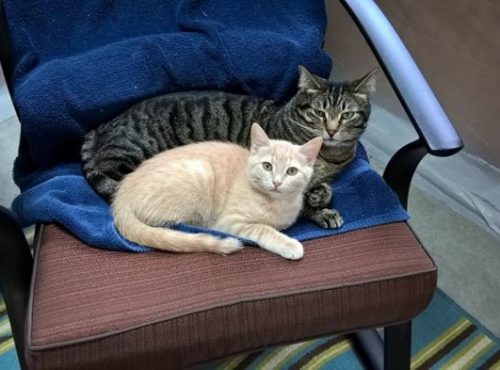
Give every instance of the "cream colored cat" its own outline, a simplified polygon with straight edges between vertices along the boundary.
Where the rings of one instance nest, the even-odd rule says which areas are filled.
[[[163,227],[181,222],[215,229],[254,241],[261,247],[288,259],[301,259],[304,253],[302,243],[278,231],[291,225],[297,218],[302,206],[304,191],[312,175],[314,162],[322,144],[322,138],[316,138],[301,146],[284,141],[270,140],[258,124],[251,126],[251,150],[234,144],[218,142],[205,142],[187,145],[165,151],[144,162],[133,172],[123,179],[112,203],[113,213],[116,227],[124,237],[139,244],[166,251],[177,252],[212,252],[222,254],[228,254],[241,250],[242,244],[236,238],[220,238],[207,234],[192,234]]]

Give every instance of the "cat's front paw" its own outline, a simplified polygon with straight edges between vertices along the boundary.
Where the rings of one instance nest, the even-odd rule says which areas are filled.
[[[327,183],[324,182],[311,189],[305,194],[305,198],[306,202],[310,207],[315,208],[322,208],[327,207],[330,203],[332,199],[332,191],[331,186]]]
[[[278,254],[284,258],[291,260],[297,260],[301,259],[304,255],[304,249],[301,243],[298,241],[294,239],[290,239],[287,243],[283,245],[280,249],[276,251]]]
[[[325,209],[318,210],[311,218],[320,226],[326,229],[336,229],[342,226],[344,222],[340,214],[337,210],[333,209],[323,208]]]

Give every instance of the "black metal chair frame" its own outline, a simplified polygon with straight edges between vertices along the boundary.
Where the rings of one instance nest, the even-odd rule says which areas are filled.
[[[409,188],[414,173],[418,165],[425,155],[448,156],[455,154],[463,147],[462,141],[416,64],[390,23],[373,0],[339,0],[346,9],[360,30],[389,80],[408,116],[419,136],[417,140],[404,146],[395,153],[384,170],[383,178],[398,196],[403,206],[407,208]],[[33,264],[33,258],[27,242],[22,231],[16,224],[7,209],[0,207],[0,284],[2,288],[17,350],[22,369],[27,369],[24,359],[24,347],[25,339],[24,328]],[[371,369],[401,370],[410,368],[411,320],[384,328],[384,342],[375,329],[368,329],[352,334],[358,351]],[[13,69],[5,17],[0,2],[0,60],[10,92]]]

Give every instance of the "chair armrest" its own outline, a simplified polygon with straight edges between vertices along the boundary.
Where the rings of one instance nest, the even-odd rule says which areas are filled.
[[[462,140],[414,61],[407,49],[388,20],[373,0],[339,0],[351,16],[367,41],[385,73],[416,130],[428,153],[438,156],[449,156],[459,151],[463,146]]]
[[[23,232],[15,222],[9,211],[0,205],[0,284],[3,290],[4,297],[11,324],[17,352],[22,369],[27,369],[24,360],[24,353],[25,323],[26,311],[28,306],[30,285],[33,266],[33,258],[30,251],[29,246]]]

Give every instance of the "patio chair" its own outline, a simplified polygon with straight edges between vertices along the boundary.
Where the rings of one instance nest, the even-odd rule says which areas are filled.
[[[435,290],[437,278],[436,266],[405,221],[306,242],[306,257],[299,263],[290,263],[255,248],[250,248],[227,258],[207,254],[175,255],[161,253],[127,254],[90,248],[60,226],[52,224],[37,225],[33,252],[7,209],[0,208],[0,279],[22,369],[158,369],[190,367],[212,359],[283,343],[289,343],[330,334],[353,333],[361,357],[373,368],[390,370],[410,368],[411,320],[428,306]],[[425,155],[449,156],[462,149],[462,141],[405,47],[375,2],[368,0],[339,0],[357,24],[397,94],[420,138],[397,151],[385,169],[384,178],[406,209],[410,183],[417,166]],[[10,83],[14,69],[5,16],[1,13],[0,52],[2,66],[15,104],[15,94]],[[54,308],[64,301],[68,310],[61,314]],[[384,342],[374,328],[384,328]]]

